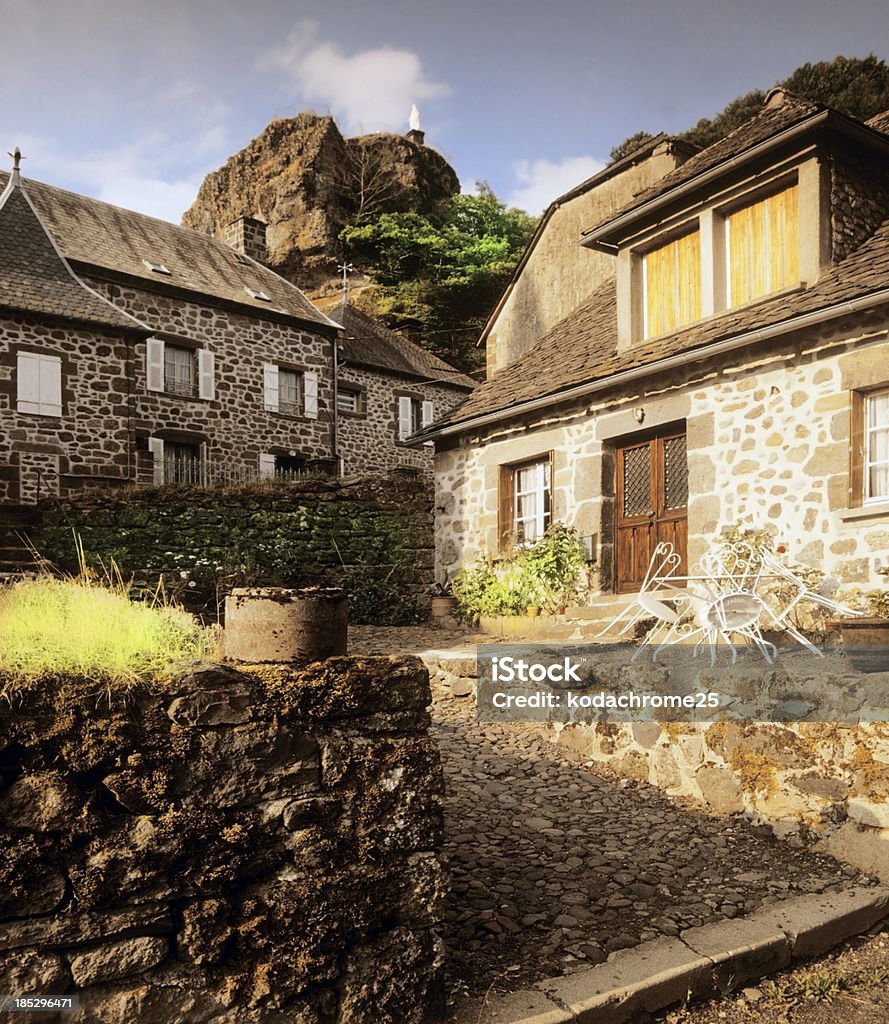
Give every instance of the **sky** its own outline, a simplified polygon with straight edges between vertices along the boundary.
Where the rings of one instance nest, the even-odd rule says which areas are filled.
[[[732,0],[537,0],[324,0],[0,0],[3,101],[0,107],[1,151],[22,147],[24,175],[176,222],[194,199],[203,177],[258,135],[270,120],[308,110],[333,115],[345,136],[377,131],[406,132],[412,102],[418,105],[427,142],[452,162],[465,192],[486,180],[501,199],[537,215],[547,203],[603,167],[613,146],[638,130],[681,132],[751,88],[768,89],[804,62],[874,54],[889,61],[889,8],[885,0]]]

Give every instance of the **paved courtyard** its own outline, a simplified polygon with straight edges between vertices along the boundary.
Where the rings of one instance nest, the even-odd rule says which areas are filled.
[[[602,962],[611,951],[712,921],[739,917],[765,904],[801,894],[836,890],[862,879],[855,870],[798,845],[778,840],[767,826],[756,826],[739,816],[715,818],[669,798],[651,786],[611,776],[601,765],[577,760],[542,738],[534,726],[477,724],[473,699],[452,697],[443,687],[434,689],[433,732],[440,745],[446,781],[446,859],[453,879],[445,933],[452,991],[455,996],[515,990],[538,980]],[[463,630],[357,628],[351,632],[350,653],[416,653],[425,649],[466,645],[476,639]]]

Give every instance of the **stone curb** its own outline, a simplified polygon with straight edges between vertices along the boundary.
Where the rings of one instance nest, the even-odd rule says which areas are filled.
[[[685,930],[678,938],[664,937],[612,954],[605,963],[569,975],[547,979],[526,990],[475,1002],[464,1009],[455,1024],[628,1024],[641,1011],[654,1012],[686,999],[702,998],[725,992],[788,966],[792,962],[820,955],[848,938],[865,931],[889,915],[889,885],[788,899],[744,917]]]

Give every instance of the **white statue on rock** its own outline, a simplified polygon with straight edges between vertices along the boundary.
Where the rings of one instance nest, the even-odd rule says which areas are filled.
[[[409,119],[409,126],[411,131],[420,131],[420,114],[418,106],[414,103],[411,108]]]

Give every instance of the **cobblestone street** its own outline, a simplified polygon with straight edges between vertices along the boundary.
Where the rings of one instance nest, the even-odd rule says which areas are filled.
[[[432,729],[440,746],[445,774],[446,858],[453,879],[445,936],[449,954],[449,975],[454,993],[472,995],[517,989],[531,982],[603,961],[609,952],[715,920],[739,917],[767,903],[801,894],[837,890],[861,878],[853,868],[776,838],[768,826],[757,826],[739,816],[711,817],[669,798],[651,786],[610,776],[595,762],[579,763],[541,737],[532,725],[478,725],[472,697],[458,698],[435,686]],[[351,653],[415,653],[427,647],[464,646],[473,638],[456,630],[358,629],[352,631]]]

